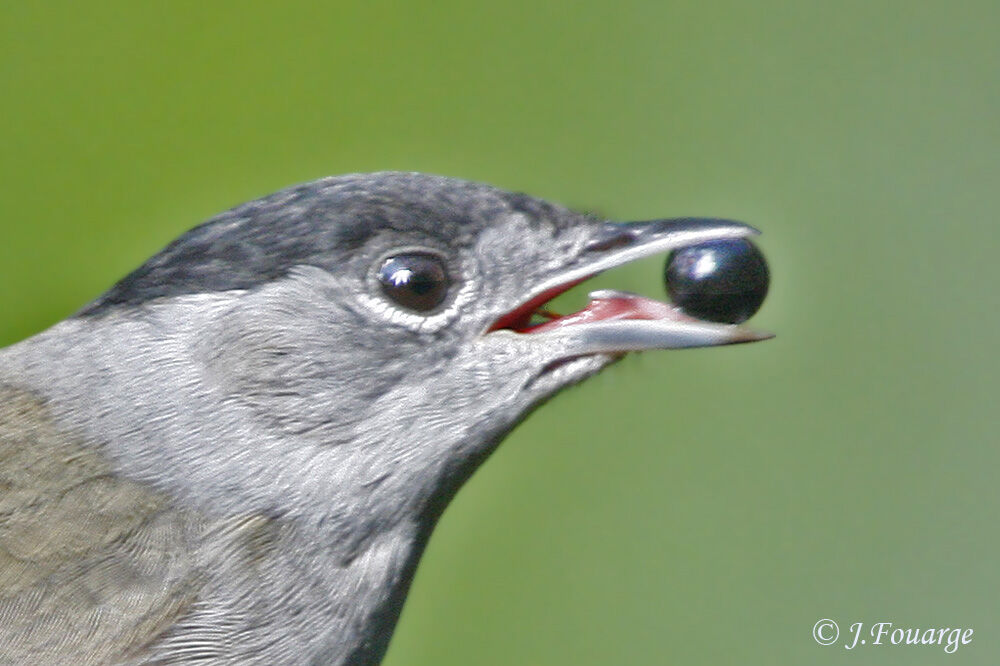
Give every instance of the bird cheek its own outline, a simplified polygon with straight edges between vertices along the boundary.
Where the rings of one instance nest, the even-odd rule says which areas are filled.
[[[558,351],[536,343],[527,336],[503,329],[482,336],[473,347],[470,364],[475,370],[473,374],[482,378],[482,382],[494,385],[498,388],[502,386],[517,391],[526,384],[539,370],[558,358]]]

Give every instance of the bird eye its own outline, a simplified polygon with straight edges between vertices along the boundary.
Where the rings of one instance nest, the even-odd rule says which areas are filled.
[[[442,259],[435,255],[427,253],[411,253],[389,257],[382,264],[378,271],[377,278],[385,295],[400,306],[419,312],[426,312],[434,309],[444,301],[450,284],[448,275]]]

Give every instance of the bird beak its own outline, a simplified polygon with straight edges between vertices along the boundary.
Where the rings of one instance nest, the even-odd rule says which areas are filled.
[[[592,238],[577,257],[564,269],[544,279],[521,305],[499,318],[490,332],[507,331],[560,347],[560,356],[578,356],[601,353],[616,354],[634,351],[711,346],[749,342],[771,338],[773,334],[755,331],[741,325],[708,322],[691,317],[672,304],[621,291],[607,290],[591,292],[587,307],[577,312],[563,316],[555,315],[544,309],[544,304],[572,287],[601,272],[643,258],[711,240],[744,238],[760,233],[748,225],[728,220],[684,218],[625,223],[609,223],[597,228]],[[537,314],[548,321],[534,323]]]

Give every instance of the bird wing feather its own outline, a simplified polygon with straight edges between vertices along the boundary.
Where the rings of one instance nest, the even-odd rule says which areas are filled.
[[[186,516],[168,506],[164,497],[144,486],[115,475],[99,451],[55,426],[43,402],[29,393],[0,384],[0,664],[34,664],[82,666],[129,663],[182,617],[196,600],[200,580],[193,559]]]

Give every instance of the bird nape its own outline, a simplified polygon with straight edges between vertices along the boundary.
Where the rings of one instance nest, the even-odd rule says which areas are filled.
[[[724,220],[686,219],[617,224],[480,184],[414,173],[380,173],[320,179],[235,208],[185,234],[81,311],[50,329],[0,352],[0,662],[7,664],[377,664],[385,652],[423,548],[447,502],[512,428],[546,399],[633,351],[748,342],[769,337],[736,324],[757,308],[766,288],[766,268],[736,290],[758,300],[734,297],[730,270],[721,301],[712,277],[716,264],[744,266],[750,226]],[[598,291],[580,312],[559,316],[544,307],[556,295],[601,272],[640,258],[707,244],[714,258],[682,269],[687,312],[711,311],[713,322],[686,314],[681,307],[619,291]]]

